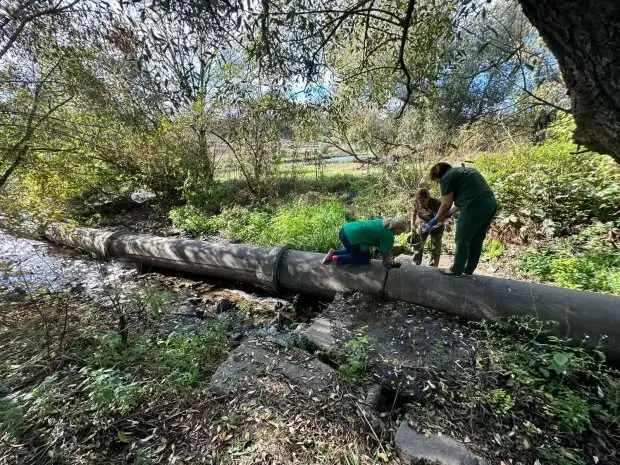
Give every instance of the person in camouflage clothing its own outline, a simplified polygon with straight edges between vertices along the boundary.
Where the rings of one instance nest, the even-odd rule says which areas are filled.
[[[431,257],[429,262],[429,266],[438,267],[441,253],[442,239],[444,231],[444,224],[439,224],[434,228],[426,232],[422,231],[418,234],[415,233],[415,224],[419,219],[421,227],[436,216],[442,201],[431,196],[428,189],[422,188],[417,191],[412,207],[412,212],[410,221],[413,241],[412,245],[414,249],[415,253],[412,261],[417,265],[421,266],[425,242],[430,234],[431,240]]]

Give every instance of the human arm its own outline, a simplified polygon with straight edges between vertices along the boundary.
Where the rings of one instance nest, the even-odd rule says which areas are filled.
[[[415,201],[412,205],[412,210],[410,220],[410,227],[411,231],[414,231],[415,229],[415,225],[417,221],[417,211],[415,203]]]
[[[382,251],[383,265],[384,267],[389,270],[391,268],[400,268],[401,264],[402,263],[396,262],[394,262],[392,253],[383,253]]]
[[[434,219],[438,222],[442,221],[449,213],[453,204],[454,200],[454,195],[452,192],[443,196],[441,201],[441,205]]]
[[[394,233],[390,230],[386,230],[380,239],[379,250],[382,256],[383,265],[386,269],[395,268],[401,265],[393,262],[393,257],[392,253],[394,245],[395,237]]]
[[[451,193],[447,194],[442,197],[441,204],[437,213],[435,217],[428,222],[425,229],[427,231],[431,229],[435,226],[441,221],[451,214],[452,210],[451,209],[454,199],[454,195],[452,191]],[[458,210],[458,208],[455,209]]]

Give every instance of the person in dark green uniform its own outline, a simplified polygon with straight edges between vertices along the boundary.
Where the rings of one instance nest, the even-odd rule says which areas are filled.
[[[419,220],[421,226],[434,218],[441,205],[441,201],[431,196],[429,189],[422,188],[417,191],[415,199],[412,206],[412,212],[410,221],[411,225],[411,232],[415,231],[416,222]],[[424,246],[429,234],[431,238],[431,257],[428,265],[436,268],[439,264],[444,228],[444,224],[438,224],[433,229],[426,232],[422,232],[419,236],[419,241],[412,246],[416,252],[413,258],[415,264],[420,265],[422,261]]]
[[[455,234],[456,250],[453,265],[449,270],[441,270],[446,274],[457,276],[473,274],[478,264],[485,238],[493,218],[497,212],[498,204],[494,195],[483,176],[476,169],[468,167],[453,167],[447,163],[438,163],[430,169],[430,176],[432,180],[440,184],[442,199],[441,205],[435,217],[424,226],[423,230],[430,230],[448,215],[460,212]]]
[[[369,247],[377,247],[382,255],[385,268],[394,267],[391,254],[395,236],[407,232],[407,222],[402,219],[387,218],[346,223],[340,231],[339,238],[345,248],[339,250],[331,249],[323,260],[323,264],[334,263],[338,265],[355,264],[369,264],[371,260]]]

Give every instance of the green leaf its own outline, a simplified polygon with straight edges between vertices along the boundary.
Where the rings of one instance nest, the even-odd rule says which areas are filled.
[[[539,366],[539,370],[545,378],[549,378],[550,377],[550,373],[546,368],[540,367]]]
[[[127,443],[129,442],[129,438],[127,433],[124,432],[119,430],[117,434],[118,438],[120,442]]]
[[[558,353],[554,354],[553,359],[556,364],[560,366],[564,366],[568,364],[569,360],[568,356],[566,354],[562,353]]]

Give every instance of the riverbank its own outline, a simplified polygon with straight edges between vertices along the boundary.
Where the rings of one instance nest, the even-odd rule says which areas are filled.
[[[165,463],[186,460],[202,463],[241,464],[263,463],[408,463],[427,441],[458,440],[447,460],[476,454],[492,463],[588,463],[590,456],[605,464],[616,464],[618,404],[614,393],[620,392],[620,375],[606,366],[597,354],[569,347],[564,340],[541,342],[536,339],[550,329],[534,319],[504,321],[500,325],[467,324],[409,304],[379,302],[360,295],[339,296],[332,303],[303,300],[294,295],[273,298],[248,287],[97,262],[55,249],[44,243],[14,239],[14,250],[21,250],[17,280],[6,280],[0,306],[4,326],[1,334],[0,461],[50,463],[60,460],[69,463]],[[19,283],[45,282],[50,275],[37,275],[37,266],[25,273],[27,246],[53,270],[66,270],[67,278],[54,287],[24,285],[18,290]],[[329,342],[315,339],[315,327],[329,321]]]

